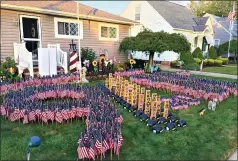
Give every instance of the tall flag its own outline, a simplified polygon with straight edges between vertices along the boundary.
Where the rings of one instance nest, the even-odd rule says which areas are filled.
[[[235,11],[233,10],[234,11],[230,11],[227,18],[227,21],[231,21],[235,15]]]

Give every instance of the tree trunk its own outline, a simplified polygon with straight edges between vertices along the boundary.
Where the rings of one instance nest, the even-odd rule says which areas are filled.
[[[154,62],[153,60],[154,56],[154,52],[150,51],[149,60],[149,65],[147,69],[147,72],[150,72],[150,67],[153,66]]]

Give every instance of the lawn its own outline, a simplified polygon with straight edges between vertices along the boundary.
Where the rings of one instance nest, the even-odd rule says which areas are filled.
[[[203,68],[204,73],[205,72],[220,73],[224,74],[237,75],[237,66],[223,66],[221,67],[207,67]]]
[[[130,113],[118,105],[118,108],[122,113],[124,120],[122,130],[124,141],[120,153],[119,160],[199,160],[225,160],[237,147],[237,97],[231,97],[219,104],[215,112],[206,111],[203,117],[199,116],[198,111],[206,106],[207,102],[202,102],[200,106],[191,107],[187,110],[173,111],[171,112],[180,118],[185,119],[188,123],[187,127],[174,132],[170,131],[163,134],[153,134],[150,128],[146,127],[145,122],[140,122],[138,118],[134,118],[131,113]],[[77,140],[81,132],[85,126],[82,120],[76,120],[72,123],[57,126],[54,124],[44,125],[44,126],[36,124],[23,125],[22,123],[10,123],[1,117],[1,160],[24,160],[24,154],[27,143],[30,136],[37,135],[41,137],[42,141],[42,145],[38,148],[32,149],[31,160],[77,160]],[[170,95],[163,92],[157,92],[161,95]],[[109,154],[107,154],[107,160],[109,160]],[[116,155],[113,159],[117,160]]]

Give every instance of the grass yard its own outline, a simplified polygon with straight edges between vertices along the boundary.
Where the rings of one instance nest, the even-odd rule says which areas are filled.
[[[134,118],[131,113],[119,106],[118,107],[122,114],[124,119],[122,130],[124,141],[120,153],[120,160],[199,160],[225,160],[237,147],[237,97],[231,97],[220,104],[219,104],[215,112],[206,111],[203,117],[199,116],[198,111],[207,105],[207,102],[202,102],[200,106],[195,106],[191,107],[186,110],[172,111],[173,114],[187,121],[188,125],[187,127],[174,132],[170,131],[163,134],[153,134],[150,128],[145,126],[145,122],[140,122],[138,118]],[[77,160],[77,141],[81,131],[86,127],[81,120],[76,120],[72,123],[57,126],[54,124],[44,125],[44,126],[36,124],[23,125],[22,123],[10,123],[1,117],[1,160],[21,160],[25,159],[25,149],[30,136],[37,135],[42,139],[42,145],[38,148],[31,150],[31,160]],[[170,95],[163,92],[157,92],[161,95]],[[109,152],[106,159],[109,160]],[[118,160],[115,155],[113,159]]]
[[[223,66],[221,67],[207,67],[203,68],[203,71],[206,72],[219,73],[233,75],[237,75],[237,66]]]

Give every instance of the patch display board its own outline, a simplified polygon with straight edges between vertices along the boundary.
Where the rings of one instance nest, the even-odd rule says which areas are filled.
[[[144,102],[144,94],[139,94],[138,106],[138,110],[142,110],[143,112]]]
[[[157,106],[158,102],[155,100],[156,101],[152,101],[151,104],[151,112],[150,119],[155,118],[156,118],[157,110]]]
[[[141,90],[141,94],[145,94],[145,87],[142,87]]]
[[[157,93],[152,93],[152,96],[151,101],[154,102],[152,101],[157,101]]]
[[[169,100],[165,100],[164,104],[164,108],[163,117],[165,117],[167,120],[168,116],[168,112],[169,104],[170,106]]]
[[[156,110],[159,115],[161,114],[160,109],[161,100],[160,102],[160,96],[157,96],[157,103],[158,101]]]
[[[144,113],[149,116],[150,116],[150,111],[151,101],[151,97],[147,97],[147,100],[146,100]]]
[[[106,78],[105,83],[105,87],[108,88],[109,86],[109,78]]]
[[[132,103],[133,95],[133,85],[128,85],[127,90],[127,102],[131,104]]]

